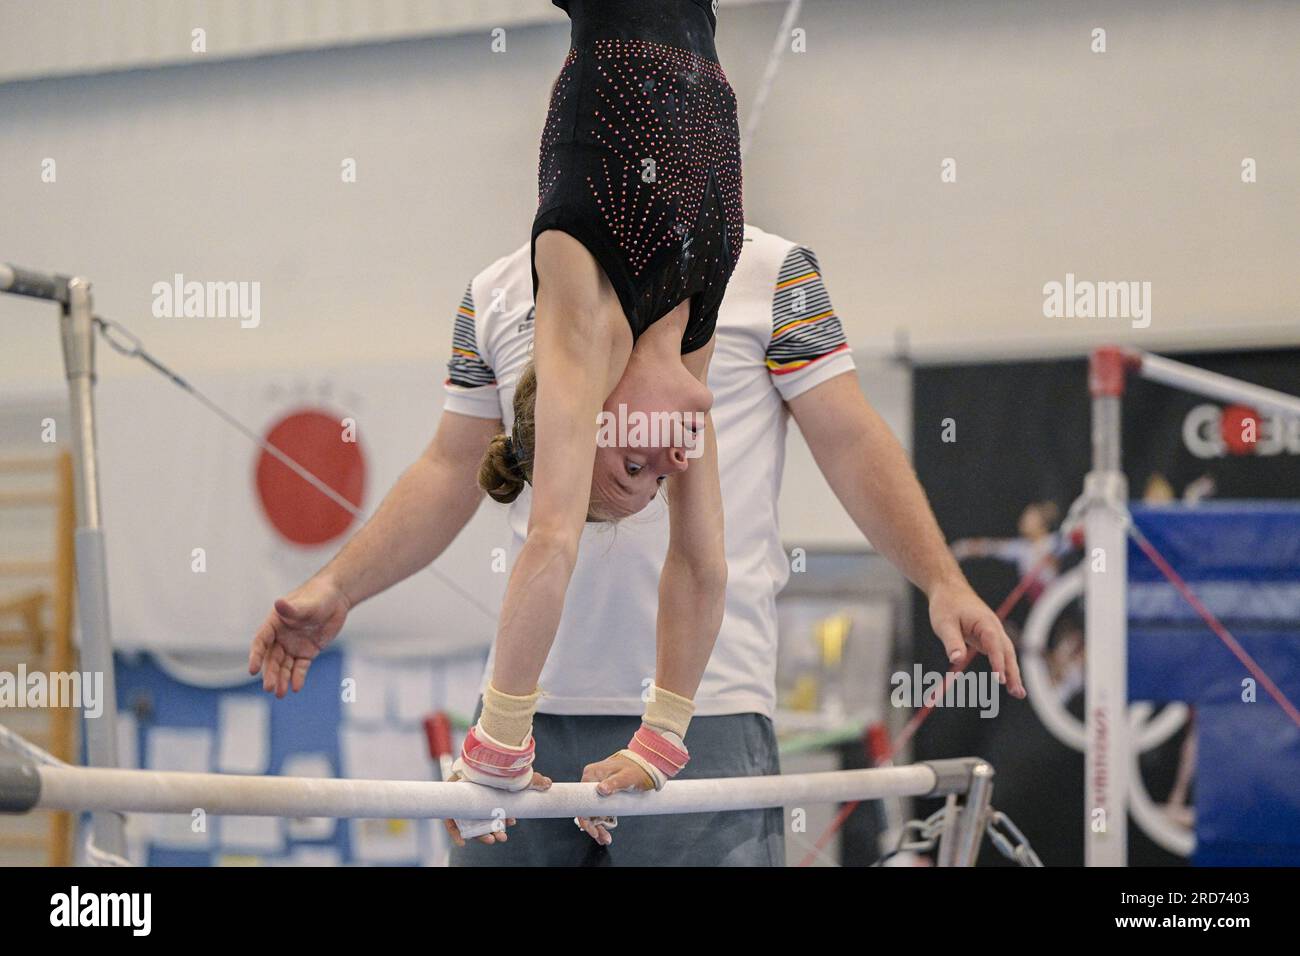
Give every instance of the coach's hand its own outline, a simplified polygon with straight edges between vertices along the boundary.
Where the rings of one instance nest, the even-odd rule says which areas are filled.
[[[963,579],[934,586],[929,595],[929,611],[931,626],[944,645],[947,657],[953,666],[965,665],[971,649],[986,655],[994,672],[1014,697],[1023,699],[1026,695],[1019,668],[1015,648],[997,615],[983,602]]]
[[[302,689],[311,663],[340,631],[350,609],[350,603],[341,590],[327,579],[317,577],[312,579],[285,597],[276,600],[273,609],[254,637],[249,658],[249,674],[254,675],[261,671],[263,689],[282,699],[291,687],[295,693]]]

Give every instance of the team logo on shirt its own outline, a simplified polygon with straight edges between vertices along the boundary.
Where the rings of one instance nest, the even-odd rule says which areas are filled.
[[[530,325],[534,322],[536,308],[534,304],[530,309],[522,321],[516,326],[516,333],[523,333],[529,330]]]

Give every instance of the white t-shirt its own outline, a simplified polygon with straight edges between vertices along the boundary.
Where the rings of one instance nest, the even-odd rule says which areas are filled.
[[[729,575],[723,624],[695,702],[700,716],[755,712],[772,716],[776,703],[777,623],[775,597],[788,578],[789,564],[781,546],[777,505],[784,463],[787,411],[784,402],[855,366],[812,251],[747,224],[742,253],[720,310],[708,383],[715,396],[712,414],[718,445]],[[633,716],[643,711],[642,690],[654,676],[658,580],[667,545],[667,505],[660,497],[643,511],[612,526],[587,526],[556,638],[539,681],[541,713]],[[464,415],[503,420],[509,430],[516,380],[531,357],[534,321],[528,244],[484,269],[472,280],[456,316],[445,409]],[[532,489],[528,488],[510,507],[512,562],[525,538]]]

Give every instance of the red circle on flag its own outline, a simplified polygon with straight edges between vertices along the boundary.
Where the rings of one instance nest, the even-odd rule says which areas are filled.
[[[344,427],[339,418],[318,410],[306,409],[293,412],[280,419],[265,436],[265,440],[309,471],[346,501],[359,508],[364,490],[366,466],[358,441],[346,441]],[[353,522],[353,515],[267,451],[263,450],[257,462],[255,480],[258,496],[265,515],[279,534],[292,543],[304,546],[315,546],[331,541],[345,532]]]
[[[1259,428],[1259,414],[1255,409],[1241,405],[1231,405],[1224,408],[1221,421],[1221,435],[1230,454],[1237,455],[1246,455],[1256,452]]]

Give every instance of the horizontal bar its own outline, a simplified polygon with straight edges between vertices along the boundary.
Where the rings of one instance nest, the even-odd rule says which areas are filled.
[[[68,302],[68,276],[49,274],[0,262],[0,291],[63,303]]]
[[[464,783],[249,776],[54,766],[25,767],[0,777],[0,807],[13,813],[33,809],[188,814],[199,808],[210,814],[288,817],[489,819],[494,817],[541,818],[605,815],[642,815],[725,811],[966,792],[977,759],[940,761],[899,767],[788,775],[673,781],[658,793],[622,793],[600,798],[591,783],[555,783],[549,791],[512,793]]]
[[[1300,417],[1300,397],[1249,383],[1224,375],[1144,352],[1136,352],[1135,356],[1140,363],[1139,374],[1144,378],[1186,391],[1224,401],[1249,405],[1260,413],[1269,412]]]

